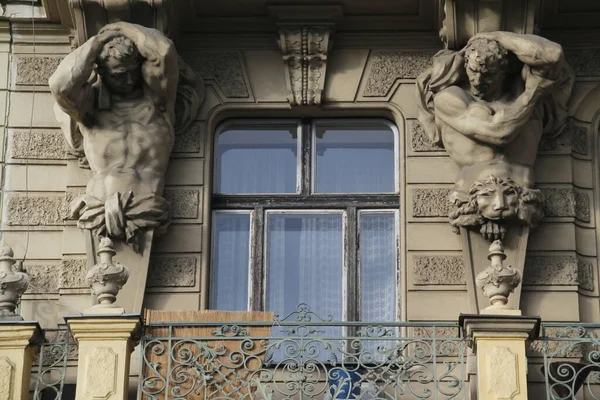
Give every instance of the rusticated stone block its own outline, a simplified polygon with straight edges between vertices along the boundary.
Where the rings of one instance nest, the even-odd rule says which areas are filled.
[[[415,188],[412,192],[412,212],[414,217],[447,217],[448,215],[450,204],[448,197],[451,189],[443,188]]]
[[[574,49],[566,51],[566,58],[570,65],[573,69],[577,77],[596,77],[600,76],[600,50],[596,49]]]
[[[194,257],[172,257],[160,256],[160,257],[151,257],[148,274],[147,287],[194,287],[196,280],[196,273],[197,259]]]
[[[545,216],[550,217],[575,217],[575,199],[573,191],[571,188],[542,188],[541,190],[544,197],[544,201],[543,204]]]
[[[210,52],[212,53],[194,54],[185,57],[192,68],[201,76],[205,79],[215,81],[225,96],[229,98],[249,98],[249,93],[243,73],[243,66],[240,55],[236,52]]]
[[[15,195],[8,195],[6,223],[11,226],[47,226],[62,225],[68,213],[63,196],[37,196]]]
[[[466,283],[465,276],[465,269],[462,256],[439,255],[441,256],[414,256],[413,269],[413,281],[415,285],[460,285]]]
[[[35,56],[19,56],[16,60],[17,75],[16,79],[16,83],[20,85],[48,85],[48,80],[57,68],[63,57]]]
[[[583,127],[576,125],[571,117],[567,122],[566,126],[558,136],[552,136],[546,135],[541,138],[538,149],[542,151],[546,151],[555,150],[560,147],[571,147],[574,152],[585,155],[588,155],[588,146],[587,129]]]
[[[201,124],[204,124],[204,122],[194,122],[188,129],[176,135],[174,140],[173,151],[175,153],[196,153],[200,152],[201,148]]]
[[[63,134],[59,131],[12,131],[12,143],[11,154],[13,159],[29,159],[52,160],[63,160],[69,158],[65,148]]]
[[[89,288],[89,286],[85,280],[86,275],[90,267],[88,264],[87,259],[63,259],[60,271],[60,287],[71,289]]]
[[[586,192],[578,191],[577,190],[574,192],[575,202],[575,215],[578,220],[589,223],[591,221],[590,198]]]
[[[445,149],[443,147],[433,143],[430,139],[418,120],[410,120],[406,122],[410,133],[411,147],[414,152],[423,152],[442,151]]]
[[[199,210],[199,191],[197,190],[168,189],[164,191],[164,197],[170,204],[170,210],[172,218],[191,219],[198,218]]]
[[[426,69],[432,65],[432,57],[435,53],[425,52],[379,52],[372,57],[370,73],[363,94],[366,97],[386,97],[397,79],[414,79]]]
[[[25,269],[30,279],[30,282],[26,293],[39,293],[43,294],[52,293],[58,293],[59,285],[59,271],[60,267],[57,265],[26,265]]]
[[[528,285],[577,285],[579,278],[577,259],[575,256],[527,256],[525,262],[523,284]]]
[[[593,265],[591,262],[581,259],[578,259],[578,282],[580,287],[586,290],[593,291],[595,286],[594,282]]]

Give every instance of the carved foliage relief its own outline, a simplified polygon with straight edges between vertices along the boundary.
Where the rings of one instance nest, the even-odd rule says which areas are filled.
[[[519,392],[519,375],[517,357],[508,347],[495,347],[492,351],[488,358],[488,392],[493,399],[500,400],[513,399]]]
[[[0,357],[0,400],[10,400],[14,397],[12,396],[13,386],[14,364],[6,357]]]
[[[89,398],[100,399],[106,399],[116,392],[117,365],[118,357],[110,347],[96,347],[88,354],[86,362],[86,377],[85,381],[86,386],[85,391]]]
[[[280,37],[279,44],[288,77],[288,83],[290,92],[288,99],[292,105],[320,105],[325,78],[327,55],[329,48],[329,39],[331,32],[331,27],[325,26],[309,26],[299,27],[294,26],[280,28],[279,33]]]

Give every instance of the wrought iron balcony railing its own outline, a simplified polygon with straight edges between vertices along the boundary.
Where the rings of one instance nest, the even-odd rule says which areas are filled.
[[[329,318],[321,318],[302,303],[294,312],[270,322],[218,322],[147,323],[141,342],[141,363],[138,399],[366,399],[467,399],[466,374],[466,344],[456,323],[400,323],[336,322]]]
[[[32,381],[34,381],[34,400],[50,399],[59,400],[62,398],[67,369],[67,361],[76,359],[77,346],[69,330],[65,328],[63,329],[48,329],[44,330],[45,340],[40,346],[40,351],[34,363],[32,370]]]
[[[593,399],[600,399],[600,324],[572,323],[543,323],[538,347],[543,355],[543,363],[542,372],[544,376],[547,400]]]

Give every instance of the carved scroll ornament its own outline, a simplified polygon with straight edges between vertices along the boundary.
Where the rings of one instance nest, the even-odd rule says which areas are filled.
[[[566,63],[561,46],[539,36],[501,32],[476,34],[461,51],[442,50],[434,56],[432,68],[420,75],[417,82],[418,116],[420,122],[432,142],[444,147],[453,161],[461,168],[450,196],[451,203],[450,220],[455,232],[460,227],[475,227],[490,241],[503,238],[509,223],[519,223],[534,227],[543,216],[541,194],[533,188],[535,183],[533,168],[540,139],[545,135],[559,135],[566,121],[568,101],[574,80],[572,71]]]
[[[204,89],[202,81],[177,55],[173,43],[159,31],[130,23],[120,22],[106,26],[63,60],[49,81],[50,88],[56,100],[55,111],[71,152],[79,157],[81,166],[89,166],[93,175],[87,186],[85,194],[71,203],[71,217],[79,219],[78,227],[92,231],[98,236],[105,236],[124,241],[136,249],[142,232],[152,228],[158,233],[165,230],[170,221],[168,204],[162,196],[164,176],[176,133],[186,128],[193,120],[203,100]]]
[[[288,98],[292,105],[320,105],[325,79],[327,56],[330,44],[329,40],[332,28],[328,26],[288,26],[279,28],[279,43],[286,69],[290,94]]]

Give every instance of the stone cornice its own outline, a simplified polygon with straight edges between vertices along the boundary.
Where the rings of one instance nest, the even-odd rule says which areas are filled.
[[[18,22],[19,23],[12,23],[12,27],[13,43],[18,44],[57,44],[61,45],[66,44],[70,44],[71,29],[67,27],[55,24],[43,23]]]

